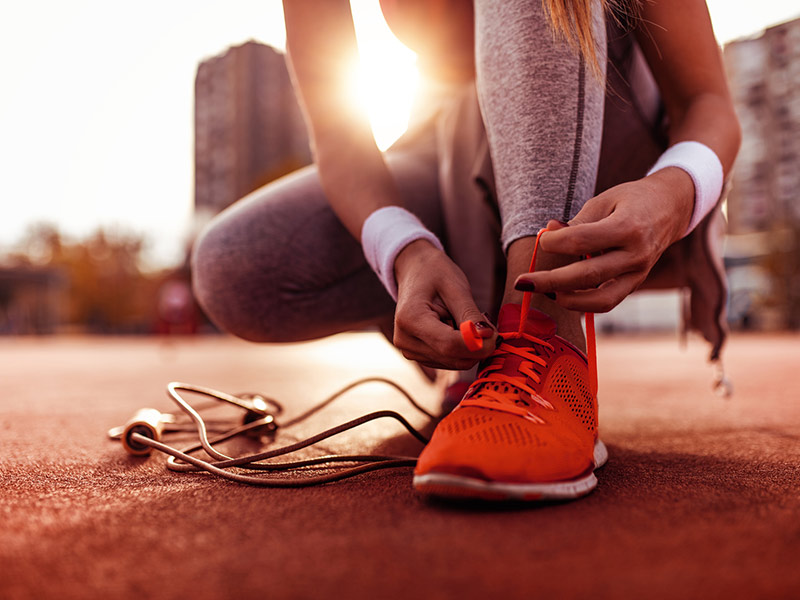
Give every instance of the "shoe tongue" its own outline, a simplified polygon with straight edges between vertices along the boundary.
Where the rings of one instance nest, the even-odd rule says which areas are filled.
[[[555,335],[557,331],[556,323],[547,315],[540,311],[530,308],[523,329],[524,332],[535,337],[549,337]],[[521,312],[522,308],[520,304],[506,304],[501,307],[498,319],[498,329],[501,335],[505,332],[515,332],[519,331]]]

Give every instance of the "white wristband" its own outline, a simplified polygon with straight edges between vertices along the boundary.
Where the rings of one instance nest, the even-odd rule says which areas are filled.
[[[396,302],[398,289],[394,271],[394,263],[397,256],[405,247],[414,241],[424,238],[443,252],[443,246],[437,237],[427,229],[417,217],[405,209],[398,206],[387,206],[374,211],[365,221],[362,227],[361,242],[366,259],[392,297]]]
[[[713,150],[700,142],[692,141],[678,142],[666,150],[659,158],[655,164],[646,175],[650,175],[667,167],[677,167],[688,173],[694,183],[695,193],[694,209],[691,220],[684,237],[690,233],[716,205],[722,192],[723,180],[723,170],[720,160]]]

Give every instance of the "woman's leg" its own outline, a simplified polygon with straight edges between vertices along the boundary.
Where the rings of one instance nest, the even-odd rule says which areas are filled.
[[[221,328],[245,339],[263,342],[279,342],[307,340],[390,320],[394,310],[394,303],[364,259],[361,246],[344,228],[330,208],[320,185],[315,167],[308,167],[261,188],[225,210],[213,220],[196,242],[192,262],[195,295],[208,316]],[[434,232],[440,233],[442,229],[439,200],[436,158],[432,145],[424,141],[413,147],[387,153],[387,161],[408,207]]]
[[[520,302],[521,294],[513,289],[514,279],[528,269],[535,235],[551,219],[568,222],[593,194],[601,142],[605,85],[604,76],[594,75],[582,57],[560,38],[554,38],[540,0],[476,0],[476,33],[477,85],[491,151],[502,224],[502,243],[509,259],[504,302]],[[556,303],[534,294],[533,305],[556,318],[561,335],[582,346],[583,342],[578,314],[563,310]],[[603,16],[598,6],[595,28],[599,64],[605,67],[605,28]],[[552,268],[563,262],[564,258],[540,253],[537,268]]]

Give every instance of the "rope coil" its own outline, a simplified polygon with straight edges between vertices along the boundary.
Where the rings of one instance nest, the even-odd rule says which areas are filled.
[[[189,418],[200,441],[187,448],[177,449],[161,441],[163,433],[187,431],[187,424],[178,422],[177,418],[151,409],[141,409],[126,426],[109,430],[108,437],[121,440],[129,453],[137,455],[149,454],[152,449],[168,455],[167,468],[180,473],[204,471],[228,480],[256,486],[280,488],[305,487],[338,481],[374,470],[415,466],[417,458],[405,456],[358,454],[336,454],[286,462],[265,462],[282,456],[286,456],[373,421],[389,418],[398,422],[423,445],[429,441],[400,414],[391,410],[382,410],[367,414],[292,444],[258,453],[239,457],[228,456],[217,449],[215,445],[240,435],[255,432],[274,434],[278,429],[285,429],[301,423],[356,387],[369,383],[382,383],[399,391],[415,409],[430,419],[437,417],[416,402],[409,392],[391,380],[379,377],[371,377],[358,380],[342,388],[300,415],[279,424],[275,417],[284,411],[279,401],[256,394],[233,395],[207,387],[173,381],[167,385],[167,394]],[[208,423],[179,392],[191,392],[236,406],[246,411],[243,424],[224,431],[210,439]],[[321,475],[306,475],[297,477],[254,475],[228,470],[234,468],[246,470],[290,474],[294,471],[335,465],[339,463],[362,463]],[[191,455],[201,449],[212,459],[204,460]]]

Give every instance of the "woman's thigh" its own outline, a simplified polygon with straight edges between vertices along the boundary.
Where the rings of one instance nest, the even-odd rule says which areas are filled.
[[[366,262],[360,245],[341,224],[327,202],[315,167],[310,166],[259,189],[225,210],[212,221],[195,243],[192,262],[195,295],[208,316],[221,328],[248,340],[280,342],[311,339],[376,323],[394,313],[394,303]],[[418,215],[433,232],[442,231],[436,158],[432,147],[412,148],[387,152],[386,159],[408,208]]]

